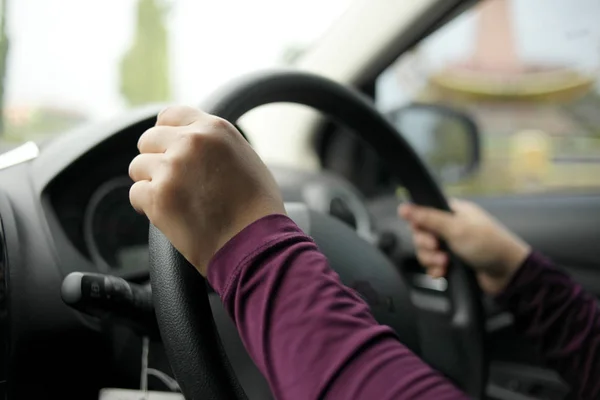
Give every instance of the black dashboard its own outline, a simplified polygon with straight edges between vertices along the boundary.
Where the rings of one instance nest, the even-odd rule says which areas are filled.
[[[147,108],[102,124],[87,126],[59,137],[39,148],[31,143],[23,148],[36,151],[32,156],[23,158],[22,150],[11,154],[11,163],[5,162],[0,171],[0,210],[4,247],[0,253],[0,282],[3,286],[0,316],[0,338],[3,342],[0,372],[6,372],[6,382],[0,377],[0,394],[8,387],[14,398],[33,398],[57,393],[63,398],[97,398],[99,388],[108,386],[127,387],[122,381],[124,375],[115,372],[115,366],[132,364],[122,362],[123,354],[130,352],[128,343],[133,340],[130,335],[121,333],[117,341],[112,337],[114,330],[100,320],[87,317],[67,307],[59,296],[63,277],[72,271],[100,272],[104,266],[96,261],[85,237],[86,223],[85,214],[94,215],[90,205],[95,193],[107,182],[127,175],[127,165],[136,152],[137,137],[153,123],[157,109]],[[100,232],[107,227],[101,217],[99,222],[89,221],[88,227],[98,226]],[[147,279],[147,272],[140,266],[139,280]],[[135,365],[140,364],[136,355]]]
[[[75,165],[75,169],[67,171],[50,185],[46,193],[50,212],[54,213],[61,229],[73,248],[102,272],[125,276],[133,275],[146,269],[147,260],[148,220],[133,210],[129,203],[128,197],[129,189],[132,183],[126,173],[128,165],[135,155],[130,152],[131,147],[126,143],[118,146],[115,154],[111,157],[110,153],[104,154],[106,160],[111,161],[96,165],[93,158],[102,157],[103,150],[98,148],[98,153],[78,161],[79,165]],[[89,171],[86,175],[79,174],[78,170]]]
[[[50,181],[42,193],[44,208],[53,236],[60,240],[61,254],[65,254],[78,264],[77,268],[81,268],[82,261],[99,272],[108,273],[131,279],[141,279],[147,272],[147,262],[148,220],[134,211],[129,202],[128,192],[132,182],[127,174],[129,163],[138,153],[136,144],[140,135],[154,124],[154,119],[150,118],[107,138],[77,158]],[[286,201],[301,201],[307,203],[310,208],[335,215],[354,226],[360,235],[372,241],[372,220],[361,196],[352,186],[336,175],[325,173],[315,173],[275,166],[270,168],[281,188]],[[63,273],[73,272],[63,266]]]
[[[143,246],[147,241],[148,222],[145,217],[136,213],[128,203],[128,192],[131,182],[127,174],[128,165],[137,154],[137,140],[142,133],[153,125],[155,121],[151,118],[102,141],[91,151],[84,153],[53,179],[49,183],[43,194],[47,213],[54,216],[57,224],[51,227],[54,233],[65,238],[75,252],[102,272],[126,276],[134,276],[146,270],[147,260]]]
[[[46,193],[52,210],[56,215],[58,221],[65,234],[79,252],[88,258],[92,259],[92,257],[87,239],[86,226],[91,221],[86,221],[105,198],[120,187],[121,180],[127,182],[128,176],[122,172],[127,169],[127,159],[131,160],[131,158],[121,156],[122,159],[114,158],[101,167],[100,166],[87,168],[83,165],[75,168],[81,168],[88,173],[84,175],[77,170],[67,171],[50,185]],[[93,160],[88,163],[94,165]],[[95,205],[91,205],[93,198]]]

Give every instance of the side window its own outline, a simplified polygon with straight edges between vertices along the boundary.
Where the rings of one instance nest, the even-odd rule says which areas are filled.
[[[473,119],[480,131],[481,160],[478,169],[467,178],[444,185],[449,194],[495,195],[534,192],[600,192],[600,23],[600,0],[487,0],[461,15],[399,58],[377,79],[375,99],[378,107],[383,113],[392,113],[412,103],[438,104],[463,112]]]

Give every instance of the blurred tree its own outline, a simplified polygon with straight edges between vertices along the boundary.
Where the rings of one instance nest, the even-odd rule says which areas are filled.
[[[6,30],[6,13],[8,0],[0,0],[0,65],[0,136],[4,135],[4,95],[7,61],[9,42]]]
[[[120,67],[121,79],[121,92],[129,104],[133,106],[154,102],[168,101],[171,95],[168,44],[168,33],[165,24],[165,18],[168,7],[159,0],[139,0],[137,8],[137,24],[132,45],[122,58]]]

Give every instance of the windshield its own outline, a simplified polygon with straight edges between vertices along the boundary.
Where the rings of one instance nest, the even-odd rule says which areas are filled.
[[[209,1],[187,0],[109,0],[99,1],[63,0],[0,0],[2,7],[2,25],[0,29],[0,78],[5,81],[0,93],[2,111],[0,153],[27,140],[42,140],[84,123],[109,118],[129,108],[149,103],[166,102],[198,104],[204,96],[229,79],[248,71],[293,63],[346,9],[351,0],[306,0],[299,2],[272,0],[217,0]]]

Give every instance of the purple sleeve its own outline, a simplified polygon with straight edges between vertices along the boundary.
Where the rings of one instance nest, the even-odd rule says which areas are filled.
[[[537,252],[532,252],[515,275],[505,291],[496,299],[514,315],[516,329],[535,343],[548,365],[557,371],[572,387],[578,399],[595,399],[600,397],[600,314],[595,297],[585,291],[566,274],[553,266],[550,261]]]
[[[220,296],[236,325],[245,346],[255,363],[268,380],[275,398],[290,400],[330,398],[339,399],[462,399],[467,398],[446,379],[427,365],[400,342],[390,328],[377,324],[364,301],[341,283],[337,274],[329,268],[327,260],[312,241],[288,217],[281,215],[271,215],[253,223],[228,242],[214,257],[209,267],[209,281]]]

